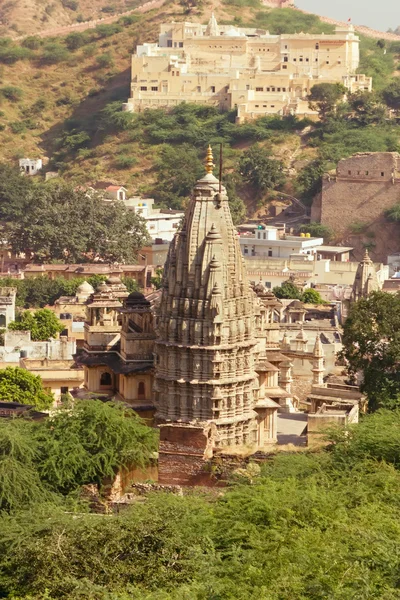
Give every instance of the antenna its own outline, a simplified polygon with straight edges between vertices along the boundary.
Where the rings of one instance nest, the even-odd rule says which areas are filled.
[[[222,189],[222,174],[223,160],[222,143],[220,143],[220,156],[219,175],[219,192],[221,195]]]

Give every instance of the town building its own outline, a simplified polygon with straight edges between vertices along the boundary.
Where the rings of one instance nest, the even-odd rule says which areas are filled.
[[[362,298],[366,298],[371,292],[378,291],[380,288],[377,276],[373,262],[369,256],[368,250],[366,249],[362,260],[358,266],[352,290],[351,301],[356,302]]]
[[[24,358],[20,358],[19,366],[33,374],[41,377],[43,388],[54,395],[55,401],[55,407],[59,404],[63,396],[72,392],[76,393],[77,390],[83,386],[84,378],[84,372],[82,368],[76,364],[75,360],[71,359],[50,359],[46,358],[40,359]]]
[[[156,208],[154,206],[154,199],[137,197],[130,197],[123,202],[127,208],[133,210],[145,220],[148,232],[153,241],[160,240],[170,242],[173,238],[184,216],[184,212],[179,210]],[[148,263],[151,264],[159,264],[157,263]]]
[[[124,108],[136,112],[149,108],[173,107],[183,102],[188,102],[216,106],[223,110],[237,109],[237,122],[268,114],[289,115],[312,115],[307,98],[312,87],[318,83],[343,83],[351,93],[361,90],[372,90],[372,79],[356,72],[359,66],[359,38],[355,33],[352,25],[336,27],[334,34],[291,34],[271,35],[267,30],[237,27],[230,25],[219,25],[212,14],[208,24],[185,22],[162,23],[158,43],[147,43],[138,46],[132,60],[131,94]]]
[[[319,237],[311,237],[310,234],[292,235],[284,233],[280,236],[278,228],[271,226],[261,225],[252,233],[245,233],[241,234],[239,240],[241,249],[244,257],[269,258],[282,258],[287,259],[301,255],[300,258],[307,258],[312,260],[318,253],[319,247],[323,246],[323,238]]]
[[[8,287],[0,288],[0,328],[7,328],[10,323],[15,320],[15,305],[17,289]]]

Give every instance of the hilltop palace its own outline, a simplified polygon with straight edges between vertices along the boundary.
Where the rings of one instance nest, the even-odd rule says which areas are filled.
[[[266,114],[291,115],[312,115],[307,99],[310,89],[317,83],[343,83],[350,92],[372,89],[372,79],[356,72],[359,65],[359,37],[355,35],[353,26],[336,27],[334,34],[293,34],[271,35],[267,30],[227,26],[219,26],[213,14],[208,24],[182,22],[178,23],[173,22],[161,25],[158,43],[147,43],[138,46],[132,60],[131,96],[123,107],[127,110],[139,112],[147,108],[172,107],[183,102],[213,105],[223,110],[237,109],[237,119],[238,123]]]

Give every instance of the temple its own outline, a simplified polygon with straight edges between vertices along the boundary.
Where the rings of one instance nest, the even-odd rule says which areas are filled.
[[[181,229],[172,241],[165,267],[161,300],[157,310],[157,336],[155,346],[155,392],[156,420],[160,427],[159,470],[160,481],[198,482],[204,470],[204,460],[212,457],[215,451],[233,452],[242,451],[252,452],[276,441],[276,414],[280,405],[288,407],[291,397],[290,362],[279,351],[279,324],[273,325],[276,299],[261,286],[251,289],[246,273],[237,234],[232,221],[226,191],[213,173],[213,159],[210,147],[207,154],[206,173],[197,183]],[[278,380],[279,373],[286,387],[280,387]]]

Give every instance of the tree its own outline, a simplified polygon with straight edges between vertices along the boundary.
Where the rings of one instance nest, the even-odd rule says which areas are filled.
[[[320,223],[316,222],[312,222],[310,223],[301,225],[299,229],[301,233],[308,233],[314,237],[323,237],[324,241],[328,241],[332,238],[334,234],[333,230],[329,227]]]
[[[38,464],[40,476],[53,490],[66,494],[84,484],[95,483],[101,485],[105,477],[114,477],[118,469],[125,467],[145,467],[157,447],[155,430],[145,425],[133,411],[121,405],[97,400],[77,401],[72,408],[68,405],[60,408],[48,419],[44,422],[44,426],[38,433],[41,458]]]
[[[384,214],[387,219],[392,222],[399,222],[400,220],[400,203],[397,203],[389,209],[386,210]]]
[[[249,150],[244,152],[239,161],[239,170],[245,182],[249,183],[262,192],[269,190],[273,190],[277,188],[285,182],[285,176],[283,170],[283,165],[282,161],[271,158],[271,154],[270,150],[255,143]]]
[[[34,341],[45,341],[51,338],[55,338],[64,328],[63,324],[58,319],[53,311],[49,309],[43,309],[33,312],[29,311],[25,311],[20,314],[17,320],[10,323],[7,329],[14,331],[31,331],[31,339]]]
[[[42,502],[48,498],[48,494],[40,479],[35,465],[38,455],[38,449],[32,431],[32,424],[26,420],[18,419],[12,420],[0,419],[0,511],[11,511],[26,508],[35,503]]]
[[[400,110],[400,78],[395,78],[384,90],[383,88],[382,95],[383,99],[387,106],[396,112]]]
[[[322,298],[319,292],[312,288],[308,288],[303,292],[302,297],[302,302],[303,302],[307,304],[325,304],[325,302]]]
[[[297,177],[297,181],[296,182],[303,200],[307,205],[311,205],[314,198],[322,189],[322,177],[326,170],[326,161],[320,159],[316,159],[308,164],[302,169]]]
[[[162,285],[163,273],[163,268],[157,268],[155,272],[155,277],[154,275],[151,279],[151,283],[157,290],[161,289]]]
[[[308,97],[310,109],[318,112],[321,121],[326,121],[327,118],[334,115],[336,107],[339,101],[343,100],[347,90],[342,84],[338,83],[333,84],[329,83],[321,83],[313,86]]]
[[[274,295],[278,298],[288,299],[292,298],[295,299],[302,300],[302,292],[293,282],[289,281],[285,281],[282,285],[278,287],[274,287],[273,290]]]
[[[4,402],[17,402],[23,404],[30,405],[39,410],[46,410],[50,408],[54,401],[53,395],[43,390],[41,378],[20,367],[9,367],[0,370],[0,400]]]
[[[358,125],[363,126],[371,124],[382,124],[384,123],[387,111],[385,106],[381,102],[376,93],[365,91],[359,91],[349,96],[348,101],[350,107],[353,112],[353,118]]]
[[[35,201],[30,205],[25,205],[25,212],[6,225],[6,235],[14,251],[23,252],[32,259],[39,262],[47,262],[51,260],[61,260],[65,262],[81,262],[99,260],[110,262],[127,262],[135,259],[137,252],[148,240],[148,234],[145,222],[139,215],[127,209],[121,201],[105,203],[101,195],[74,188],[66,184],[57,182],[52,185],[44,184],[35,188]]]
[[[366,298],[360,300],[353,305],[344,326],[342,355],[347,362],[350,375],[354,376],[360,372],[363,377],[361,388],[367,395],[369,408],[372,411],[382,407],[391,407],[399,405],[400,390],[400,294],[394,295],[381,292],[373,292]]]

